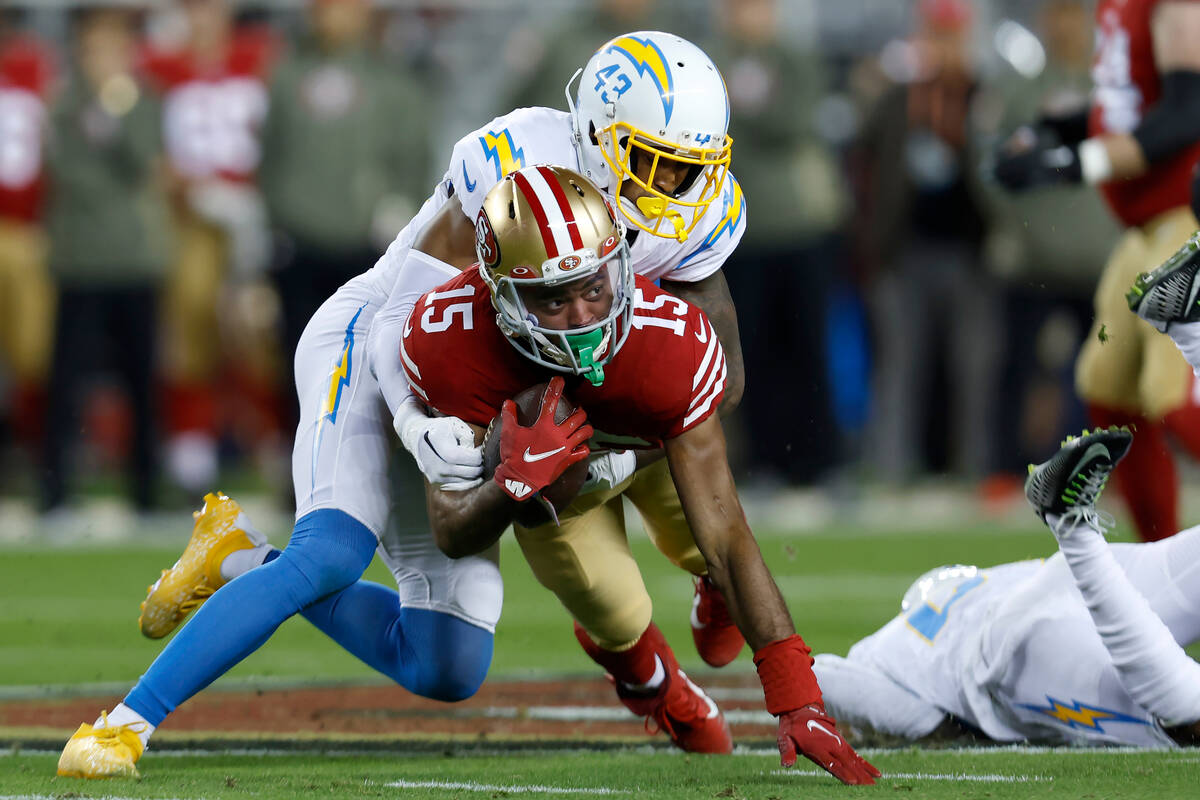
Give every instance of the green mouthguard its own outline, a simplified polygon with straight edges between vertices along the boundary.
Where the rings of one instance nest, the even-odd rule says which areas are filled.
[[[604,338],[604,328],[598,328],[590,332],[583,334],[569,335],[565,337],[569,347],[575,355],[578,362],[586,371],[582,373],[593,386],[599,386],[603,383],[604,377],[603,366],[595,362],[594,357],[595,350],[600,346]]]

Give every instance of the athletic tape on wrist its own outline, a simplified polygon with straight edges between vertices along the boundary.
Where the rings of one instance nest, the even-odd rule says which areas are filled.
[[[775,716],[810,705],[822,703],[822,695],[812,668],[814,662],[809,648],[799,635],[794,634],[788,638],[770,643],[754,653],[754,661],[763,687],[767,710]]]

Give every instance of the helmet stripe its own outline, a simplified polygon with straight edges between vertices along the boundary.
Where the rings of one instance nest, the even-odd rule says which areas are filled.
[[[536,170],[546,182],[550,189],[565,221],[573,250],[579,250],[584,246],[583,241],[578,229],[578,225],[566,195],[554,172],[544,166],[538,166]]]
[[[548,256],[552,258],[560,255],[555,239],[555,234],[550,228],[545,210],[537,193],[531,185],[524,171],[517,171],[512,174],[513,179],[525,198],[530,207],[542,237],[544,247]]]

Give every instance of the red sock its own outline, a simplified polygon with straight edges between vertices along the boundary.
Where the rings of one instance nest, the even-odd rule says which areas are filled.
[[[1168,445],[1165,426],[1132,413],[1090,404],[1089,411],[1093,423],[1102,427],[1113,425],[1131,425],[1135,427],[1135,435],[1129,451],[1114,471],[1116,485],[1133,518],[1137,533],[1143,541],[1152,541],[1168,537],[1178,531],[1178,479],[1172,453]]]
[[[46,404],[46,391],[43,383],[31,381],[17,381],[13,393],[13,420],[17,440],[32,454],[37,454],[42,444],[43,428]]]
[[[656,655],[661,652],[670,652],[664,637],[655,624],[651,623],[643,634],[631,648],[618,652],[603,649],[598,646],[581,626],[576,622],[574,627],[576,636],[586,653],[620,683],[631,685],[647,684],[653,677],[656,671]]]
[[[163,386],[165,428],[169,434],[174,434],[192,431],[215,434],[217,426],[217,411],[216,394],[214,389],[208,382],[194,382],[170,381]]]

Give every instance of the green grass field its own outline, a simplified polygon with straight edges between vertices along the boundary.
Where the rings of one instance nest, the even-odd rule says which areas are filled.
[[[923,798],[1094,797],[1182,798],[1199,796],[1200,757],[1195,751],[1157,752],[1020,749],[869,751],[886,776],[875,789],[843,788],[802,761],[799,770],[782,772],[769,748],[741,749],[731,758],[686,756],[656,745],[599,749],[532,749],[529,743],[488,742],[486,748],[467,742],[397,744],[361,751],[331,742],[323,753],[235,752],[155,751],[141,762],[143,780],[90,783],[52,777],[58,752],[44,743],[25,750],[9,735],[10,750],[0,753],[0,800],[55,797],[186,798],[515,797],[763,798],[904,795]],[[117,695],[141,673],[163,646],[138,636],[135,617],[147,583],[179,555],[175,547],[119,545],[55,548],[0,547],[0,700],[98,685]],[[988,564],[1052,554],[1053,538],[1032,523],[1027,527],[968,525],[956,531],[866,533],[838,527],[800,535],[760,530],[760,543],[804,637],[816,650],[841,653],[894,614],[901,594],[918,574],[942,562]],[[595,669],[574,644],[565,612],[533,579],[510,538],[501,556],[506,582],[506,606],[497,636],[493,677],[511,679],[535,675],[590,674]],[[340,650],[301,619],[295,619],[218,685],[279,681],[339,682],[378,679],[370,670]],[[687,624],[691,584],[640,536],[632,542],[656,605],[656,619],[675,645],[683,666],[702,681],[707,672],[692,649]],[[367,577],[387,583],[391,578],[376,564]],[[745,653],[730,669],[753,673]]]

